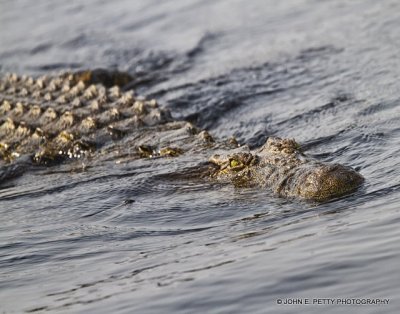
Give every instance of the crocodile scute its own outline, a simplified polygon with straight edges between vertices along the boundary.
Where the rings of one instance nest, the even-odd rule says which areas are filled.
[[[108,85],[117,84],[125,84],[128,80],[127,75],[110,74],[86,71],[76,73],[66,73],[52,77],[44,76],[36,79],[26,76],[20,77],[14,74],[6,75],[0,82],[0,158],[6,161],[11,161],[21,155],[33,153],[33,160],[38,163],[51,163],[64,158],[78,157],[82,154],[89,153],[104,142],[104,138],[109,135],[114,138],[123,135],[125,131],[145,125],[150,126],[163,123],[170,119],[169,112],[159,108],[156,100],[146,100],[135,96],[132,90],[124,91],[117,85],[109,88],[99,82],[103,79]]]
[[[135,95],[134,91],[126,87],[132,79],[128,74],[116,71],[94,70],[93,71],[67,72],[56,75],[35,78],[13,74],[8,74],[0,78],[0,161],[4,164],[12,164],[22,156],[30,156],[32,164],[51,165],[70,159],[78,159],[106,152],[117,151],[114,144],[120,142],[126,135],[132,135],[133,140],[124,142],[117,150],[120,157],[125,148],[130,152],[132,145],[136,153],[135,158],[178,158],[183,154],[191,154],[195,156],[204,156],[207,170],[199,169],[209,180],[232,184],[237,187],[255,187],[267,189],[279,196],[318,201],[325,201],[354,192],[365,180],[358,172],[349,167],[338,164],[323,163],[305,155],[295,140],[272,137],[259,149],[251,150],[245,145],[240,147],[234,138],[226,140],[216,140],[207,131],[198,129],[190,123],[185,121],[173,120],[169,111],[158,106],[157,101]]]

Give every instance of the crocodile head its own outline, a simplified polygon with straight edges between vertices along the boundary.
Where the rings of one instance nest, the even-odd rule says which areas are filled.
[[[258,186],[265,187],[270,189],[279,195],[290,197],[298,197],[311,200],[324,201],[338,197],[352,192],[358,188],[364,180],[360,174],[351,168],[336,164],[327,164],[316,161],[304,155],[301,150],[300,145],[292,139],[283,139],[275,137],[271,137],[267,141],[260,149],[253,151],[244,149],[228,154],[212,156],[209,161],[216,166],[216,171],[211,175],[221,181],[231,182],[236,186],[242,186],[247,187]]]

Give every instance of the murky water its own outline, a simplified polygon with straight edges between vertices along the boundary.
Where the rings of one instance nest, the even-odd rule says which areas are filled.
[[[398,1],[162,1],[11,1],[1,0],[0,5],[0,70],[37,75],[59,70],[101,67],[125,70],[135,76],[134,86],[140,93],[154,97],[171,110],[175,118],[185,118],[219,137],[234,136],[256,148],[269,136],[293,137],[303,145],[308,154],[325,161],[333,161],[357,168],[366,179],[364,186],[354,195],[321,205],[277,198],[264,191],[206,184],[202,182],[161,179],[181,169],[179,163],[134,162],[121,165],[106,165],[73,172],[62,166],[52,170],[38,169],[2,185],[0,192],[0,308],[2,313],[299,313],[395,313],[400,307],[400,275],[398,269],[400,258],[400,202],[400,91],[398,87],[400,26]],[[326,298],[391,299],[387,305],[279,305],[277,299]]]

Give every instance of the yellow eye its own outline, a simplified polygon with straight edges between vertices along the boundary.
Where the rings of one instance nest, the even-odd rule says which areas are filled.
[[[230,167],[233,168],[239,166],[241,163],[238,161],[234,159],[230,160]]]

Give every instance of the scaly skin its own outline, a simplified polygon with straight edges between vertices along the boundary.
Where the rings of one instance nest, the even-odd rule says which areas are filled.
[[[122,73],[108,73],[104,71],[87,71],[73,74],[67,73],[53,77],[42,77],[35,80],[27,76],[19,77],[14,74],[7,75],[0,83],[0,158],[9,162],[24,154],[33,154],[33,161],[37,163],[48,164],[54,163],[66,158],[79,157],[94,151],[96,147],[102,146],[109,139],[115,139],[119,138],[132,129],[137,129],[143,126],[151,126],[161,124],[171,120],[168,111],[159,108],[155,100],[149,101],[135,97],[133,91],[122,92],[118,85],[123,85],[129,82],[129,75]],[[108,85],[116,84],[113,88],[108,88],[101,84],[92,83],[104,82]]]
[[[205,152],[213,155],[209,160],[208,178],[223,183],[231,183],[239,187],[257,187],[266,188],[283,197],[294,197],[318,201],[324,201],[353,192],[363,183],[363,177],[351,168],[336,164],[332,165],[319,162],[304,155],[296,141],[288,139],[269,138],[265,145],[257,150],[251,151],[245,147],[239,147],[234,139],[216,142],[206,131],[201,131],[185,121],[173,121],[168,111],[159,108],[155,100],[148,100],[135,96],[132,90],[122,91],[119,86],[124,86],[132,79],[125,73],[95,70],[76,73],[65,73],[57,76],[34,79],[26,76],[20,77],[14,74],[6,75],[0,82],[0,160],[7,163],[12,163],[22,155],[30,155],[33,163],[48,165],[58,163],[66,159],[76,159],[113,153],[118,158],[126,156],[127,160],[138,158],[177,157],[183,154],[192,154],[192,156],[203,156]],[[135,151],[132,158],[131,147]],[[123,154],[128,149],[130,154]],[[130,136],[131,140],[123,139]]]
[[[282,139],[275,137],[268,139],[264,146],[257,150],[253,151],[242,151],[224,155],[217,154],[210,158],[210,162],[214,163],[217,167],[216,171],[212,176],[222,182],[231,182],[237,186],[251,187],[256,186],[270,189],[278,195],[286,197],[296,197],[318,201],[324,201],[350,193],[356,190],[362,183],[364,179],[361,175],[351,168],[336,164],[330,164],[322,163],[305,156],[301,151],[300,145],[291,139]]]

